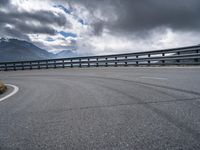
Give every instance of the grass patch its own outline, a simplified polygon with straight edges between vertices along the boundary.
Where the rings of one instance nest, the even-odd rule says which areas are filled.
[[[0,82],[0,94],[3,94],[7,89],[7,88],[1,80]]]

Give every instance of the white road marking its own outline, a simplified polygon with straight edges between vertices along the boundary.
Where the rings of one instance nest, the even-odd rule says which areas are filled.
[[[141,77],[139,78],[150,79],[163,80],[169,80],[166,78],[154,77]]]
[[[2,98],[0,98],[0,101],[2,101],[12,96],[18,92],[19,90],[20,89],[16,86],[11,84],[5,84],[6,86],[10,86],[14,88],[14,90],[10,93]]]

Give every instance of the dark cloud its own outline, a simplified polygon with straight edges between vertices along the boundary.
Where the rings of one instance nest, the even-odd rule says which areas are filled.
[[[155,28],[164,26],[169,27],[176,30],[189,30],[200,29],[200,16],[199,18],[200,10],[200,1],[198,0],[175,0],[168,2],[170,1],[150,0],[127,0],[120,3],[122,5],[118,5],[119,10],[118,17],[119,19],[115,22],[111,23],[113,28],[114,27],[115,27],[122,30],[131,31],[141,31],[150,30]]]
[[[127,34],[127,32],[136,33],[150,31],[157,28],[168,27],[175,30],[187,31],[191,31],[200,30],[200,16],[199,18],[200,10],[200,0],[175,0],[171,1],[165,0],[106,0],[59,0],[60,3],[66,3],[72,7],[74,3],[78,3],[85,6],[91,13],[95,17],[92,19],[97,19],[91,25],[94,35],[101,35],[103,28],[107,28],[114,32],[123,33],[123,32]],[[37,21],[42,24],[52,24],[60,26],[66,26],[70,27],[70,24],[65,17],[64,14],[56,14],[50,11],[40,10],[42,11],[28,12],[17,12],[11,11],[6,14],[0,14],[0,24],[2,23],[4,17],[4,22],[10,22],[14,23],[17,19],[30,21],[31,20]],[[104,17],[110,19],[104,20],[99,19],[101,18],[94,18],[96,17],[95,13],[98,9]],[[7,0],[0,0],[0,4],[7,4],[10,2]],[[117,18],[116,20],[111,18],[114,14]]]
[[[24,19],[15,18],[9,17],[11,18],[7,18],[7,15],[2,15],[1,11],[0,13],[0,27],[3,31],[5,37],[7,35],[11,36],[12,35],[16,37],[18,35],[19,38],[27,39],[28,36],[25,34],[47,34],[52,35],[56,34],[56,30],[48,25],[49,24],[43,23],[45,24],[33,24],[30,22],[24,20]]]
[[[9,16],[7,17],[16,18],[28,20],[37,21],[43,24],[43,23],[46,24],[53,24],[61,26],[65,26],[67,25],[69,26],[70,24],[66,19],[64,15],[60,13],[56,13],[49,11],[39,10],[41,11],[27,12],[21,12],[15,13],[17,12],[6,14]]]
[[[36,21],[41,24],[52,24],[60,26],[66,26],[70,27],[70,23],[68,22],[63,14],[59,13],[56,14],[52,12],[48,11],[42,11],[26,12],[27,11],[21,12],[16,11],[12,12],[8,12],[8,13],[0,11],[0,23],[13,23],[17,20],[26,21]]]
[[[15,38],[23,39],[27,41],[30,41],[30,38],[24,33],[19,30],[7,27],[5,27],[3,32],[0,33],[4,33],[2,35],[0,34],[1,37],[4,37],[4,35],[7,35],[8,37]]]
[[[79,3],[86,6],[93,14],[96,10],[100,10],[102,15],[106,17],[114,13],[117,17],[117,20],[113,21],[112,19],[107,21],[102,22],[103,26],[108,28],[112,31],[121,32],[136,32],[134,33],[144,32],[152,30],[156,28],[165,27],[170,27],[171,29],[183,31],[200,31],[200,16],[199,18],[200,10],[200,0],[175,0],[171,1],[165,0],[73,0],[73,2]],[[98,29],[99,23],[93,26]]]
[[[102,21],[98,21],[100,22],[96,22],[92,24],[93,32],[94,35],[99,36],[102,34],[104,26],[104,22]]]
[[[47,26],[39,25],[30,24],[26,23],[19,22],[15,24],[15,28],[19,29],[19,30],[24,32],[22,33],[33,34],[45,34],[54,35],[56,34],[56,30],[55,29],[51,27],[46,25]]]
[[[19,38],[28,39],[28,36],[25,34],[45,34],[54,35],[58,32],[52,27],[56,26],[61,27],[65,26],[70,28],[71,26],[70,22],[68,21],[64,15],[64,14],[48,11],[42,10],[29,12],[25,11],[20,11],[16,8],[12,6],[13,7],[9,7],[13,9],[10,10],[5,12],[5,11],[0,10],[0,20],[1,36],[2,36],[4,32],[4,36],[11,36],[13,35],[14,37],[18,36]],[[8,4],[7,2],[1,1],[1,4]]]
[[[0,7],[3,6],[8,5],[10,2],[10,0],[0,0]]]

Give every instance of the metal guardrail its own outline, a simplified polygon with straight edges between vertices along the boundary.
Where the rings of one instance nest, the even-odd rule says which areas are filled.
[[[52,59],[40,60],[28,61],[8,62],[4,62],[0,63],[0,71],[19,70],[43,69],[55,68],[80,67],[98,67],[105,66],[103,67],[116,66],[114,67],[121,66],[144,66],[177,65],[200,65],[200,45],[195,46],[185,47],[171,49],[159,50],[143,52],[131,53],[122,54],[110,55],[92,56],[82,57],[67,58],[57,59]]]

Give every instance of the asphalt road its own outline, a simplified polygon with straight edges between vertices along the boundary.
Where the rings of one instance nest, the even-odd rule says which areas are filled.
[[[70,149],[89,149],[124,150],[128,149],[141,150],[163,150],[167,149],[172,150],[200,150],[200,67],[167,67],[163,68],[129,67],[118,68],[85,68],[41,70],[26,71],[0,72],[0,79],[3,79],[6,83],[13,84],[19,87],[19,91],[13,96],[5,100],[0,102],[0,149],[4,149],[13,150],[17,149],[22,150],[35,149],[49,150]]]

